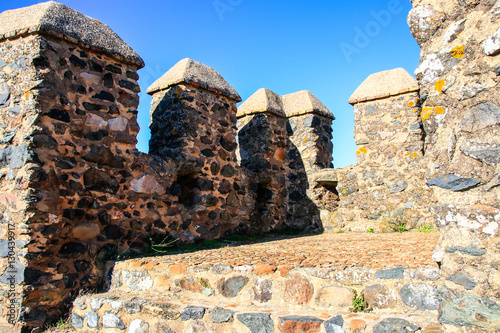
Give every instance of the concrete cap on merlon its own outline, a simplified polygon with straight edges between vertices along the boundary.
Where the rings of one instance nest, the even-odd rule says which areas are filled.
[[[289,94],[282,96],[285,112],[287,117],[291,117],[313,113],[335,120],[334,116],[322,102],[314,95],[310,91],[304,90],[295,93]]]
[[[204,89],[216,92],[234,100],[240,102],[241,98],[234,88],[226,82],[224,78],[214,69],[192,59],[186,58],[180,61],[170,69],[147,89],[147,93],[151,95],[159,91],[167,89],[175,84],[184,83],[190,84],[194,86],[199,86]]]
[[[53,1],[49,1],[35,5],[7,11],[0,13],[0,40],[15,38],[22,35],[38,33],[50,35],[77,44],[82,44],[86,47],[92,49],[96,49],[108,55],[121,61],[137,65],[139,68],[144,67],[144,62],[140,56],[129,46],[110,28],[105,24],[63,5]]]
[[[243,103],[238,107],[237,118],[241,118],[245,116],[256,114],[269,112],[277,115],[282,117],[286,117],[284,110],[283,102],[281,96],[265,88],[261,88],[252,95]]]
[[[379,99],[397,95],[404,93],[419,91],[419,87],[418,83],[407,71],[402,68],[397,68],[390,70],[384,71],[372,74],[366,78],[363,82],[355,91],[351,96],[348,102],[353,105],[357,103],[367,101]]]

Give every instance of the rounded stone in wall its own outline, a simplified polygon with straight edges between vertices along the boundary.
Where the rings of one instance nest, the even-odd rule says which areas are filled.
[[[93,239],[99,235],[100,234],[100,230],[99,226],[93,223],[80,223],[71,230],[71,236],[76,239],[79,240],[84,241]]]
[[[300,275],[295,275],[290,279],[286,282],[284,294],[283,299],[287,302],[295,304],[300,305],[307,303],[311,300],[314,292],[314,288],[311,282],[306,278]]]

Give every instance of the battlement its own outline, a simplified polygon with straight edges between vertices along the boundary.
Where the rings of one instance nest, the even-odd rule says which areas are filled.
[[[500,218],[498,165],[500,116],[498,89],[499,50],[496,31],[489,22],[497,22],[498,10],[487,6],[463,7],[452,16],[444,15],[439,5],[415,3],[409,18],[410,29],[423,48],[421,64],[416,70],[418,81],[401,68],[373,74],[362,83],[348,101],[354,106],[357,164],[334,170],[332,160],[332,121],[336,118],[320,100],[306,90],[282,96],[261,88],[238,107],[241,97],[216,70],[191,59],[182,59],[146,90],[152,95],[149,154],[137,152],[138,69],[145,65],[141,58],[106,25],[53,1],[0,14],[0,189],[0,221],[0,289],[19,297],[0,300],[1,311],[10,315],[0,318],[0,329],[16,330],[39,327],[64,314],[78,291],[103,287],[109,262],[120,256],[142,256],[152,244],[173,239],[180,243],[194,243],[233,235],[272,232],[381,232],[389,225],[403,221],[407,227],[439,227],[442,237],[433,257],[441,266],[439,282],[431,282],[439,292],[439,322],[450,327],[465,324],[491,330],[500,328],[498,271],[495,265]]]

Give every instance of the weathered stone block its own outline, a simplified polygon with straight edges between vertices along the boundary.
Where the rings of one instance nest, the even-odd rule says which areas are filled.
[[[87,323],[87,327],[92,328],[98,328],[98,323],[99,319],[98,315],[94,312],[85,312],[85,316]]]
[[[478,131],[487,127],[500,124],[500,110],[497,106],[490,102],[486,102],[480,104],[469,110],[462,120],[461,125],[462,130],[468,132],[473,132]]]
[[[396,293],[387,286],[386,285],[378,284],[365,288],[362,292],[366,301],[370,307],[382,309],[387,308],[392,308],[396,306],[397,302],[397,297]]]
[[[403,319],[395,318],[387,318],[376,324],[373,328],[373,333],[395,333],[416,332],[420,330],[418,326],[412,324],[408,321]]]
[[[471,290],[474,289],[477,284],[476,282],[472,281],[468,275],[463,271],[459,271],[446,279],[462,286],[463,287],[467,290]]]
[[[136,319],[132,321],[131,320],[130,325],[128,331],[128,333],[149,333],[149,325],[147,322],[143,322],[143,321],[139,319]]]
[[[288,333],[299,333],[297,332],[310,333],[319,332],[323,320],[316,317],[308,316],[287,316],[285,317],[280,317],[279,320],[278,327],[282,333]]]
[[[79,316],[78,314],[72,313],[71,316],[71,323],[74,328],[81,329],[83,328],[83,317]]]
[[[500,306],[493,301],[485,297],[479,297],[475,295],[467,293],[461,296],[459,295],[455,295],[444,287],[440,287],[440,295],[442,299],[438,318],[440,323],[459,326],[478,326],[488,331],[492,331],[500,329]]]
[[[268,302],[272,297],[272,280],[264,279],[259,279],[256,283],[253,288],[254,294],[255,299],[260,302]]]
[[[388,279],[403,279],[405,269],[401,267],[396,267],[396,268],[385,270],[378,270],[375,274],[375,278]]]
[[[225,297],[232,298],[237,296],[238,294],[248,282],[248,278],[243,276],[235,276],[237,277],[232,277],[227,279],[223,279],[219,281],[218,286],[219,292]]]
[[[463,178],[457,175],[453,174],[450,174],[443,176],[427,180],[426,181],[427,186],[436,186],[454,191],[460,191],[467,190],[476,186],[479,184],[479,181],[473,178]]]
[[[233,321],[233,317],[235,312],[231,310],[222,308],[220,307],[215,307],[211,312],[211,319],[213,323],[220,323],[229,322]]]
[[[402,299],[404,304],[411,307],[414,307],[420,310],[436,310],[439,305],[439,301],[437,291],[434,287],[424,284],[419,284],[417,285],[406,285],[400,290],[399,294]]]
[[[295,275],[285,283],[285,289],[283,299],[287,302],[300,305],[307,303],[311,300],[314,292],[314,288],[311,282],[306,278],[300,275]]]
[[[326,333],[344,333],[343,327],[344,321],[343,317],[341,315],[337,315],[337,316],[331,318],[324,322],[324,326]]]
[[[136,271],[123,270],[122,275],[123,281],[128,288],[133,291],[141,291],[150,289],[153,285],[153,281],[152,279],[146,270]]]
[[[348,307],[352,305],[352,294],[349,288],[330,286],[332,287],[325,287],[318,290],[316,297],[316,305],[324,307]]]
[[[203,318],[205,314],[206,308],[202,307],[188,306],[190,307],[186,307],[180,317],[182,321],[193,320],[197,320]]]
[[[126,328],[124,324],[120,318],[114,314],[108,311],[107,310],[102,318],[102,324],[104,328],[116,328],[122,330]]]
[[[237,319],[247,327],[249,328],[252,333],[274,333],[274,324],[271,318],[270,314],[260,313],[244,313],[237,315]]]

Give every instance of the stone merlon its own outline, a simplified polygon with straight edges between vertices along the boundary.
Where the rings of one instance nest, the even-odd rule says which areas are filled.
[[[333,115],[323,103],[314,95],[310,91],[305,90],[285,95],[282,97],[285,110],[287,117],[292,117],[311,113],[315,113],[328,118],[335,119]]]
[[[360,102],[374,100],[409,92],[419,91],[419,87],[418,83],[407,71],[402,68],[397,68],[390,70],[384,71],[372,74],[366,78],[363,82],[355,91],[351,96],[348,102],[353,105]]]
[[[242,104],[238,108],[237,117],[240,118],[249,115],[268,112],[273,113],[277,115],[282,117],[286,117],[284,110],[283,102],[281,96],[265,88],[262,88],[258,90],[251,96]]]
[[[176,84],[185,83],[200,87],[207,90],[214,91],[234,100],[240,102],[241,98],[234,88],[226,82],[224,78],[214,69],[192,59],[186,58],[181,60],[156,81],[147,89],[147,93],[151,95],[159,91],[168,89],[170,87]]]
[[[69,41],[76,44],[83,44],[86,48],[97,49],[111,57],[117,58],[125,62],[134,64],[141,68],[145,65],[141,57],[114,32],[106,24],[87,16],[59,3],[52,1],[18,9],[5,11],[0,14],[0,41],[7,39],[11,39],[28,34],[33,34],[37,33],[44,34]]]
[[[334,120],[335,118],[325,105],[315,96],[310,92],[305,90],[294,93],[281,96],[265,88],[262,88],[258,90],[251,96],[238,108],[237,117],[241,118],[249,115],[268,112],[273,113],[282,117],[292,117],[311,113],[315,113]]]

